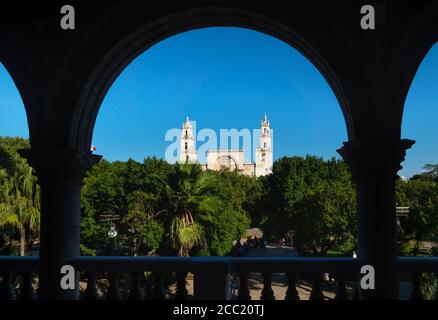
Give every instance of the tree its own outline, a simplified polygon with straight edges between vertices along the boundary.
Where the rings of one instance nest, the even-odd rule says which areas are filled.
[[[424,169],[425,172],[422,174],[425,175],[432,178],[433,179],[438,182],[438,164],[426,164],[423,169]]]
[[[421,174],[413,177],[406,181],[399,179],[396,184],[396,194],[398,206],[404,206],[409,207],[409,212],[407,216],[399,218],[401,226],[399,239],[401,246],[405,248],[403,254],[412,254],[417,255],[421,249],[421,241],[427,241],[438,242],[438,183],[433,180],[428,176]]]
[[[168,213],[171,215],[169,233],[170,239],[179,256],[187,256],[191,248],[202,241],[203,229],[199,221],[211,221],[211,214],[217,210],[219,205],[217,198],[207,193],[212,186],[213,181],[209,175],[197,164],[177,164],[173,166],[174,170],[169,176],[168,181],[163,181],[166,186],[168,203]]]
[[[26,139],[18,137],[4,137],[0,136],[0,168],[5,169],[9,173],[7,174],[12,174],[15,170],[15,158],[20,156],[17,151],[21,149],[29,149],[30,147],[29,141]]]
[[[35,240],[39,233],[40,215],[40,193],[36,178],[33,174],[33,169],[27,165],[26,161],[16,156],[14,162],[15,172],[10,176],[5,169],[0,170],[0,188],[1,192],[0,199],[0,227],[9,226],[17,230],[20,242],[20,255],[24,256],[27,250]]]
[[[223,256],[229,254],[232,248],[234,240],[239,239],[244,235],[250,224],[250,221],[246,213],[242,211],[237,211],[228,207],[224,207],[223,209],[216,211],[209,223],[203,223],[206,240],[208,245],[208,249],[211,255]]]
[[[164,230],[162,224],[156,220],[158,216],[167,211],[165,210],[156,211],[156,205],[159,201],[158,195],[146,193],[141,191],[133,191],[128,197],[128,212],[123,219],[122,223],[127,226],[126,241],[131,242],[132,254],[136,256],[142,253],[149,255],[158,249],[163,236]]]
[[[260,223],[265,235],[272,240],[276,240],[288,234],[295,233],[295,241],[302,250],[301,254],[323,254],[334,245],[339,249],[348,251],[352,244],[347,245],[354,237],[356,231],[355,224],[355,193],[345,162],[333,158],[327,161],[313,156],[304,157],[284,157],[277,160],[274,164],[272,174],[262,179],[263,187],[265,194],[259,206],[257,219]],[[328,236],[331,240],[327,243]],[[326,224],[331,226],[326,228]]]
[[[125,206],[125,193],[123,187],[123,180],[121,176],[117,175],[115,171],[116,163],[111,163],[103,159],[89,171],[84,179],[84,185],[81,192],[81,250],[82,254],[92,255],[101,254],[109,254],[108,241],[107,233],[110,226],[99,222],[101,214],[122,214]]]
[[[131,159],[125,162],[113,162],[103,161],[94,167],[86,177],[82,195],[82,253],[94,254],[104,253],[108,229],[98,222],[99,215],[111,212],[120,216],[117,226],[119,233],[117,238],[124,253],[133,255],[150,254],[177,254],[182,256],[203,254],[216,255],[225,255],[230,252],[234,240],[243,236],[253,220],[270,238],[281,237],[287,232],[295,232],[296,242],[302,254],[323,255],[331,248],[344,251],[350,250],[354,244],[355,227],[354,192],[345,164],[341,161],[334,159],[326,161],[320,158],[309,156],[305,158],[296,157],[279,159],[275,164],[273,174],[259,178],[246,176],[234,171],[203,171],[199,165],[189,164],[170,165],[156,158],[149,158],[140,163]]]
[[[337,246],[340,249],[345,252],[351,251],[354,247],[355,229],[355,203],[354,192],[350,185],[335,181],[333,182],[323,182],[297,202],[294,207],[295,212],[294,245],[301,255],[308,255],[323,256],[331,249]]]
[[[16,137],[0,137],[0,227],[6,230],[16,231],[19,237],[20,249],[20,255],[24,256],[28,248],[30,248],[36,240],[39,234],[40,212],[40,190],[32,168],[27,164],[26,160],[20,157],[17,150],[22,149],[29,148],[28,140]],[[12,232],[9,237],[13,237]]]
[[[218,203],[217,208],[211,214],[209,219],[201,221],[201,225],[203,226],[206,244],[204,249],[208,250],[209,254],[214,255],[222,256],[230,253],[234,241],[241,238],[246,232],[250,225],[249,210],[256,206],[257,201],[261,187],[256,178],[243,175],[235,171],[223,170],[218,172],[212,171],[207,172],[213,182],[208,191],[209,194],[217,199]]]
[[[141,163],[131,159],[125,162],[120,161],[110,162],[103,160],[92,168],[84,180],[82,191],[81,249],[83,254],[109,254],[107,233],[109,225],[99,221],[102,214],[114,214],[121,217],[117,222],[118,235],[117,239],[120,248],[127,248],[123,253],[132,255],[149,254],[156,250],[161,240],[163,232],[162,214],[165,202],[165,188],[162,183],[162,179],[166,180],[172,166],[164,161],[154,158],[147,158]]]
[[[427,255],[431,255],[436,256],[438,251],[438,180],[435,172],[437,166],[426,165],[426,172],[415,175],[410,180],[398,179],[396,183],[396,200],[398,206],[405,206],[409,207],[409,212],[406,216],[398,217],[400,224],[398,242],[400,255],[412,255],[416,256]],[[420,288],[425,299],[433,299],[437,286],[435,274],[425,273],[420,276]],[[426,241],[434,245],[431,249],[422,244]]]

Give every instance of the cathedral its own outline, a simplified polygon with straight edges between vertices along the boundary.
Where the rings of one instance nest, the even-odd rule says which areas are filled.
[[[271,127],[266,115],[261,122],[260,139],[260,147],[257,148],[255,154],[255,162],[245,163],[245,157],[244,150],[238,149],[208,149],[206,157],[206,163],[199,163],[204,170],[213,170],[218,171],[222,169],[235,170],[245,175],[258,177],[266,175],[272,172],[273,160],[271,132]],[[196,148],[196,143],[192,125],[187,117],[182,127],[180,143],[179,163],[198,163],[198,156]]]

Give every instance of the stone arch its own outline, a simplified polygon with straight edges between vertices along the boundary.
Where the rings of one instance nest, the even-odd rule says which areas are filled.
[[[238,165],[235,159],[230,155],[221,155],[216,159],[216,163],[219,167],[220,168],[225,168],[231,170],[236,170],[238,169]],[[225,164],[224,162],[226,161],[227,163]]]
[[[14,89],[13,90],[17,92],[20,100],[24,107],[25,119],[29,137],[30,137],[31,127],[31,123],[32,117],[28,116],[30,111],[25,100],[26,95],[23,94],[22,89],[20,85],[20,82],[17,82],[14,77],[14,73],[10,71],[9,67],[5,62],[4,64],[1,58],[0,59],[0,68],[4,68],[6,72],[7,76],[13,85]],[[0,130],[0,135],[1,137],[2,133]],[[1,92],[0,95],[2,94]]]
[[[380,22],[386,27],[366,33],[359,29],[357,18],[360,4],[351,4],[343,10],[345,1],[315,2],[296,1],[289,7],[284,7],[278,2],[236,0],[189,0],[185,1],[167,0],[152,4],[138,0],[84,4],[78,30],[68,34],[51,28],[59,23],[47,18],[29,19],[44,11],[49,15],[58,10],[42,10],[40,2],[36,8],[27,8],[22,16],[18,15],[19,11],[7,11],[2,20],[6,27],[1,29],[0,60],[9,58],[8,66],[28,110],[28,118],[37,124],[30,133],[40,132],[38,141],[32,144],[30,159],[42,179],[43,203],[40,264],[40,297],[62,299],[78,297],[78,290],[61,290],[58,279],[53,276],[68,259],[79,255],[80,186],[85,172],[100,158],[90,154],[89,145],[99,106],[109,87],[128,63],[149,47],[169,36],[193,29],[212,26],[231,26],[249,28],[274,36],[296,48],[315,65],[333,89],[343,111],[350,141],[339,151],[350,168],[357,187],[358,237],[358,262],[375,266],[379,271],[375,290],[360,291],[360,298],[398,299],[397,237],[394,210],[394,202],[396,173],[407,149],[414,141],[400,140],[399,134],[404,100],[415,72],[429,49],[438,37],[438,4],[427,1],[397,4],[386,1],[390,14]],[[313,22],[308,19],[320,19],[326,28],[317,31]],[[15,26],[17,16],[22,17],[19,28]],[[354,125],[351,114],[355,110]]]
[[[394,139],[400,138],[404,106],[405,101],[414,78],[422,62],[430,50],[438,41],[438,8],[438,3],[436,2],[425,7],[421,15],[408,26],[406,26],[406,32],[402,33],[404,36],[399,45],[395,50],[385,75],[384,82],[380,89],[380,104],[386,107],[380,109],[379,117],[386,126],[394,135]]]
[[[408,91],[405,103],[403,105],[403,116],[401,122],[401,136],[410,138],[416,141],[412,152],[407,153],[403,166],[404,171],[399,173],[399,175],[408,178],[420,173],[426,164],[435,164],[438,159],[438,142],[436,139],[438,133],[436,125],[436,119],[433,115],[436,110],[436,100],[438,96],[437,83],[435,80],[438,67],[436,59],[438,52],[438,42],[436,42],[429,51],[421,63],[413,79]]]
[[[347,99],[342,87],[330,65],[312,44],[301,35],[295,32],[280,20],[260,13],[252,9],[233,6],[212,7],[200,5],[196,7],[178,9],[159,16],[154,19],[145,18],[131,28],[127,28],[125,24],[121,32],[117,32],[106,44],[101,46],[103,48],[92,67],[80,85],[76,78],[75,84],[78,90],[71,115],[71,121],[67,124],[69,129],[67,140],[68,146],[81,151],[86,151],[91,143],[94,126],[100,105],[113,82],[129,63],[151,46],[168,37],[182,32],[200,28],[216,26],[231,26],[252,29],[273,36],[297,49],[315,66],[330,85],[338,100],[345,119],[349,138],[353,136],[353,127]],[[88,38],[78,43],[70,55],[65,61],[66,69],[60,67],[59,77],[65,76],[69,69],[76,64],[68,61],[80,61],[79,56],[89,48],[96,46],[95,41],[101,37],[105,38],[101,33],[106,32],[110,35],[112,30],[101,30],[107,24],[99,19],[96,29],[88,33]],[[109,21],[114,21],[113,15],[122,16],[127,9],[116,7],[102,19]],[[136,9],[131,7],[127,15],[131,14]]]

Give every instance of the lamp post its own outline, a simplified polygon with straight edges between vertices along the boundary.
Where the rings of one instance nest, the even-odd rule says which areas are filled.
[[[116,225],[113,223],[111,223],[110,226],[110,230],[108,231],[108,235],[111,240],[112,238],[112,250],[111,255],[114,256],[115,256],[116,248],[116,239],[118,232],[117,234]]]
[[[111,240],[111,255],[114,256],[116,252],[116,238],[118,234],[116,228],[116,224],[113,222],[120,219],[120,215],[117,215],[113,213],[109,213],[111,214],[104,214],[100,215],[100,222],[109,222],[110,224],[110,228],[108,232],[108,236]]]

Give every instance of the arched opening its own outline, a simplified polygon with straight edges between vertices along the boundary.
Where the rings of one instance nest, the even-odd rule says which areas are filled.
[[[435,121],[436,106],[438,87],[438,46],[436,43],[429,51],[422,62],[413,80],[406,99],[403,117],[402,130],[402,136],[407,137],[416,141],[412,151],[408,153],[402,169],[400,173],[403,177],[410,178],[417,174],[421,174],[425,164],[430,163],[438,162],[438,132]]]
[[[237,170],[238,168],[236,161],[230,156],[228,155],[223,155],[225,156],[221,156],[216,160],[217,164],[221,171],[222,170],[229,170],[234,171],[232,170]]]
[[[97,152],[112,160],[124,160],[128,159],[108,152],[106,145],[117,145],[117,150],[128,149],[137,151],[130,156],[140,161],[145,154],[152,155],[141,143],[133,145],[137,140],[117,131],[117,124],[108,124],[106,130],[99,122],[101,118],[113,116],[108,113],[111,107],[116,111],[121,122],[130,122],[133,127],[129,129],[146,135],[145,121],[152,122],[164,121],[163,128],[177,127],[181,117],[180,113],[187,112],[191,110],[177,107],[175,101],[180,100],[187,104],[187,96],[197,90],[203,91],[197,98],[196,103],[203,104],[211,114],[210,118],[219,117],[226,127],[239,129],[240,125],[249,114],[251,122],[247,121],[247,127],[256,127],[261,114],[266,112],[265,108],[286,110],[287,114],[276,119],[277,139],[281,139],[283,145],[287,139],[303,140],[303,146],[292,152],[301,155],[320,153],[330,156],[338,156],[334,151],[342,142],[348,140],[348,125],[346,129],[340,113],[335,110],[340,107],[328,84],[314,66],[297,51],[285,43],[263,33],[255,32],[250,29],[212,27],[182,33],[164,40],[143,53],[129,65],[117,80],[103,101],[99,114],[93,139],[89,138],[90,142],[99,147]],[[262,54],[257,54],[255,47],[247,48],[244,54],[256,56],[238,70],[242,73],[254,63],[253,69],[260,68],[257,78],[257,93],[247,82],[239,86],[244,92],[246,99],[251,99],[256,106],[254,110],[250,110],[250,104],[245,102],[246,112],[227,115],[231,108],[227,110],[218,101],[226,90],[231,90],[235,82],[226,83],[224,73],[231,74],[233,66],[228,64],[222,74],[211,80],[210,86],[225,87],[216,92],[212,103],[206,97],[208,88],[202,88],[203,84],[214,70],[208,70],[203,74],[196,74],[198,84],[184,87],[185,96],[160,93],[156,88],[167,86],[169,91],[176,90],[190,80],[189,63],[208,65],[208,58],[213,54],[211,49],[205,53],[181,49],[187,41],[208,43],[206,31],[217,29],[220,37],[213,47],[230,46],[235,45],[232,31],[227,35],[226,30],[236,30],[242,40],[246,37],[265,40],[258,43],[262,46],[275,46],[273,50],[278,50],[283,53],[274,57],[287,61],[282,63],[289,68],[288,71],[277,69],[272,71],[271,76],[280,78],[275,84],[264,83],[261,74],[264,67],[269,67],[269,57],[264,58]],[[265,102],[256,102],[270,90],[285,90],[289,86],[291,96],[286,98],[284,92],[276,96],[274,91],[268,96],[276,103],[281,103],[280,107],[266,106]],[[308,90],[297,80],[287,78],[286,72],[309,73],[309,77],[303,80],[309,85]],[[170,68],[175,68],[175,74],[180,73],[179,79],[169,77],[158,82],[159,72],[171,72]],[[148,129],[147,133],[155,141],[162,138],[165,132]],[[169,110],[160,110],[161,115],[157,117],[154,109],[159,107],[159,103],[172,106]],[[326,132],[333,135],[328,144],[317,144],[324,136]],[[135,78],[142,77],[135,69],[151,73],[141,82],[136,82]],[[300,112],[299,116],[303,124],[298,126],[291,125],[296,122],[292,111]],[[131,96],[130,105],[122,105],[124,95]],[[122,82],[129,83],[131,91],[118,85]],[[164,150],[154,146],[153,153],[163,154]],[[282,147],[278,154],[287,154],[292,151]],[[232,59],[235,54],[230,50],[226,50],[227,58]],[[181,55],[170,55],[171,50],[181,50]],[[315,83],[315,97],[311,98],[313,80]],[[142,97],[135,97],[135,92],[143,90]],[[243,101],[233,102],[233,107],[239,107]],[[208,44],[197,48],[201,50],[207,50]],[[285,81],[281,87],[275,88],[282,79]],[[269,128],[263,128],[263,134],[269,134]],[[98,136],[103,132],[112,138]],[[265,148],[270,145],[263,142],[260,146]],[[187,150],[189,145],[185,142],[182,147]],[[151,108],[146,107],[144,103],[151,103]],[[289,127],[287,131],[278,131],[285,127]],[[299,105],[309,106],[308,111]],[[135,113],[139,114],[136,118],[130,115]],[[188,131],[184,130],[185,136],[189,137]],[[218,132],[220,126],[212,128]],[[269,54],[269,48],[262,53]],[[237,59],[243,60],[243,53]],[[175,56],[178,62],[170,60]],[[307,134],[302,130],[306,125]],[[168,64],[159,61],[163,58]],[[296,64],[296,68],[292,68],[291,64]],[[292,94],[298,96],[292,99]],[[238,119],[234,122],[229,119]],[[156,67],[161,63],[162,67]]]
[[[6,68],[0,62],[0,255],[38,255],[40,210],[40,195],[38,183],[32,169],[24,158],[19,155],[18,150],[30,148],[29,141],[29,132],[25,109],[20,94]]]
[[[419,67],[409,90],[404,109],[402,131],[402,136],[415,140],[415,144],[407,155],[398,179],[396,185],[397,217],[399,241],[399,256],[438,256],[438,192],[438,129],[436,122],[438,115],[438,44],[435,44],[429,51]],[[437,286],[436,279],[434,274],[423,273],[418,276],[418,288],[425,299],[433,299]]]
[[[13,80],[5,67],[0,62],[0,87],[1,91],[0,98],[0,109],[1,115],[0,120],[1,136],[20,137],[25,139],[29,139],[29,130],[27,122],[27,118],[25,108],[19,92],[16,87]]]
[[[17,85],[23,95],[29,115],[33,150],[25,154],[38,171],[44,195],[41,248],[39,297],[76,298],[79,290],[60,290],[58,270],[68,262],[89,273],[86,297],[96,298],[94,271],[102,265],[110,273],[108,298],[119,298],[117,271],[133,271],[130,298],[140,298],[140,285],[144,264],[153,263],[146,271],[158,271],[154,278],[155,298],[162,298],[163,268],[177,273],[177,284],[184,296],[186,267],[193,268],[201,283],[223,293],[216,295],[199,289],[198,298],[224,297],[224,283],[214,283],[213,268],[230,263],[222,272],[235,271],[235,259],[213,259],[213,267],[199,268],[201,259],[78,258],[80,245],[79,230],[81,184],[85,173],[100,157],[89,152],[98,110],[112,84],[135,58],[162,41],[187,31],[217,26],[242,27],[274,36],[300,51],[321,73],[335,94],[344,113],[349,140],[339,151],[348,163],[358,187],[359,260],[303,259],[276,260],[273,264],[271,259],[244,259],[251,264],[239,270],[245,272],[265,268],[263,298],[272,299],[271,272],[279,271],[307,273],[307,265],[316,273],[339,264],[341,273],[356,272],[360,263],[375,266],[378,274],[375,290],[359,290],[361,298],[398,298],[398,273],[400,269],[416,273],[436,267],[438,259],[399,259],[396,255],[396,234],[394,209],[395,173],[406,150],[413,142],[399,139],[403,101],[414,71],[436,35],[437,4],[377,4],[377,27],[385,29],[383,38],[380,32],[362,32],[357,24],[359,4],[342,6],[297,2],[284,6],[278,4],[262,5],[257,2],[238,1],[172,2],[151,5],[138,1],[80,5],[80,30],[66,33],[54,30],[48,13],[57,11],[28,7],[24,15],[30,19],[3,19],[1,56],[17,77]],[[125,243],[120,244],[121,235],[140,232],[141,236],[131,243],[133,247],[144,241],[149,246],[156,246],[159,235],[171,236],[174,241],[184,237],[190,244],[177,250],[180,256],[191,254],[188,245],[199,242],[199,215],[192,215],[189,206],[174,206],[165,210],[176,213],[177,208],[183,208],[168,229],[157,223],[154,202],[162,195],[155,189],[164,182],[171,191],[166,206],[203,188],[192,188],[198,177],[205,177],[202,166],[169,165],[158,159],[151,159],[147,166],[132,159],[127,161],[101,162],[86,178],[83,211],[101,213],[111,227],[101,238],[111,237],[112,254],[125,249]],[[348,175],[333,169],[343,165],[336,161],[323,161],[313,158],[279,160],[268,150],[257,150],[261,162],[278,161],[276,168],[267,166],[258,171],[257,163],[244,163],[243,172],[255,172],[255,181],[277,177],[269,182],[278,198],[262,207],[262,215],[286,226],[292,221],[287,215],[298,210],[311,219],[305,226],[332,222],[310,214],[327,210],[338,214],[350,205],[333,206],[330,201],[341,196],[351,197],[351,193],[341,187],[347,183],[333,183],[333,177],[348,179]],[[7,297],[12,298],[14,289],[9,280],[11,274],[24,266],[35,271],[37,259],[1,259],[9,266],[2,278]],[[223,170],[215,181],[216,195],[229,195],[228,189],[238,189],[240,177]],[[217,225],[223,230],[233,223],[233,218],[249,207],[243,205],[225,213]],[[331,121],[320,121],[317,126],[323,130],[317,136],[326,146],[331,132],[324,125]],[[314,277],[312,293],[315,298],[323,298],[319,278]],[[288,299],[296,298],[295,274],[289,279]],[[20,291],[22,297],[32,295],[32,279],[25,277],[27,292]],[[298,125],[298,134],[287,136],[291,143],[303,143]],[[281,130],[281,119],[274,114],[271,119],[275,129]],[[295,186],[310,184],[310,192],[296,192]],[[248,289],[248,279],[244,274],[240,280],[241,287]],[[196,152],[188,153],[180,161],[196,159]],[[118,238],[114,220],[124,224]],[[239,202],[240,197],[229,197],[222,204]],[[340,240],[331,235],[327,239],[328,247]],[[354,112],[354,129],[349,116],[349,102]],[[339,299],[346,295],[338,278]],[[113,201],[112,195],[130,195],[120,201]],[[240,195],[257,195],[259,190],[254,188]],[[317,29],[309,17],[317,18],[322,27]],[[110,191],[107,198],[94,197],[97,193]],[[81,247],[84,254],[97,254],[87,247]],[[327,174],[314,179],[313,174],[321,170]],[[318,233],[307,232],[313,237],[326,234],[325,230]],[[87,236],[103,230],[97,225]],[[216,238],[225,243],[229,239],[221,234]],[[123,215],[113,214],[121,208],[127,209]],[[249,298],[249,293],[240,291],[239,297]],[[12,17],[21,15],[11,7]],[[301,176],[302,167],[311,174]],[[200,256],[212,252],[196,250]],[[342,93],[344,84],[350,100]],[[193,150],[188,134],[188,151]],[[93,223],[88,215],[82,222]],[[367,54],[371,51],[376,54],[369,60]],[[241,154],[235,150],[236,164]],[[279,247],[283,248],[286,241],[282,238]],[[231,112],[233,120],[241,115]],[[309,122],[293,119],[301,125]],[[103,151],[102,144],[98,143],[98,152]],[[385,8],[392,16],[384,17]],[[142,212],[144,220],[135,219]],[[206,214],[203,221],[213,221]],[[174,268],[166,269],[170,260]],[[120,149],[131,149],[126,143]],[[35,42],[51,46],[31,45]],[[142,139],[142,132],[138,131],[137,138]],[[35,30],[29,34],[22,30]],[[209,250],[219,250],[210,245]]]
[[[122,37],[107,50],[98,65],[93,67],[92,74],[83,87],[70,124],[70,146],[80,150],[88,150],[92,137],[95,121],[101,104],[113,82],[130,62],[143,52],[155,44],[169,37],[186,31],[209,27],[218,27],[222,26],[248,28],[274,37],[286,43],[304,55],[320,72],[334,92],[344,116],[349,139],[354,136],[354,130],[347,98],[339,81],[324,57],[306,40],[280,22],[262,15],[247,8],[243,9],[238,9],[231,7],[202,7],[188,10],[178,10],[166,16],[161,16],[159,21],[147,21],[139,28],[137,27],[128,34]],[[82,57],[83,48],[78,47],[74,53]]]
[[[219,136],[220,129],[235,129],[240,140],[242,130],[249,129],[251,138],[255,137],[257,144],[250,152],[256,154],[246,162],[238,144],[237,149],[224,150],[219,147],[206,149],[204,160],[200,160],[201,168],[211,170],[210,175],[218,180],[214,183],[215,193],[221,201],[240,188],[241,194],[259,196],[264,192],[262,183],[275,183],[281,180],[284,185],[300,170],[300,175],[292,184],[298,184],[298,179],[323,182],[327,171],[334,177],[339,169],[344,180],[335,182],[343,190],[343,183],[350,188],[348,201],[355,201],[346,169],[342,162],[333,158],[341,142],[347,140],[345,125],[336,99],[330,87],[315,67],[298,52],[276,38],[252,30],[237,28],[206,28],[179,34],[162,41],[132,61],[112,86],[102,104],[96,124],[92,142],[108,161],[97,165],[86,179],[83,194],[85,215],[83,221],[98,224],[99,210],[104,211],[105,203],[101,202],[97,206],[93,194],[104,180],[112,180],[112,196],[123,190],[133,195],[127,201],[116,199],[110,211],[116,215],[127,216],[131,210],[128,204],[124,213],[114,211],[114,207],[121,208],[118,204],[133,201],[131,208],[160,211],[155,205],[148,207],[153,201],[142,201],[159,194],[147,176],[153,170],[170,184],[174,183],[173,168],[161,162],[170,143],[164,140],[170,128],[181,130],[175,135],[183,141],[180,149],[191,154],[181,158],[181,162],[190,163],[197,161],[192,152],[191,136],[199,144],[199,132],[209,128]],[[212,237],[221,241],[206,240],[207,245],[197,244],[190,250],[176,251],[196,255],[222,255],[230,252],[232,242],[242,235],[228,231],[249,227],[249,214],[242,208],[250,205],[250,201],[240,199],[236,207],[221,206],[220,215],[212,217],[215,226],[201,225],[208,232],[218,232]],[[272,202],[265,202],[258,212],[250,212],[260,222],[272,215]],[[271,223],[272,239],[284,233],[282,226],[294,219],[289,217],[281,223]],[[170,234],[165,221],[156,225],[161,240]],[[137,175],[138,181],[128,187],[116,179],[118,175],[128,178]],[[301,199],[303,207],[316,199],[310,197],[310,189],[316,186],[308,184],[309,198]],[[322,196],[330,189],[328,184],[321,187],[316,197]],[[269,179],[274,161],[278,161],[275,178]],[[156,240],[155,252],[163,252],[163,244]],[[137,190],[138,184],[142,178],[150,181]],[[322,256],[331,248],[325,239]],[[344,213],[355,213],[351,202]],[[181,126],[181,121],[187,114],[191,117]],[[193,172],[178,168],[190,177]],[[276,219],[280,219],[283,208],[276,213]],[[117,222],[121,230],[126,220]],[[288,196],[285,189],[280,189],[282,195]],[[193,219],[197,222],[198,216],[193,214]],[[181,185],[190,185],[190,180]],[[314,172],[321,173],[312,178]],[[209,154],[213,160],[208,162]]]

